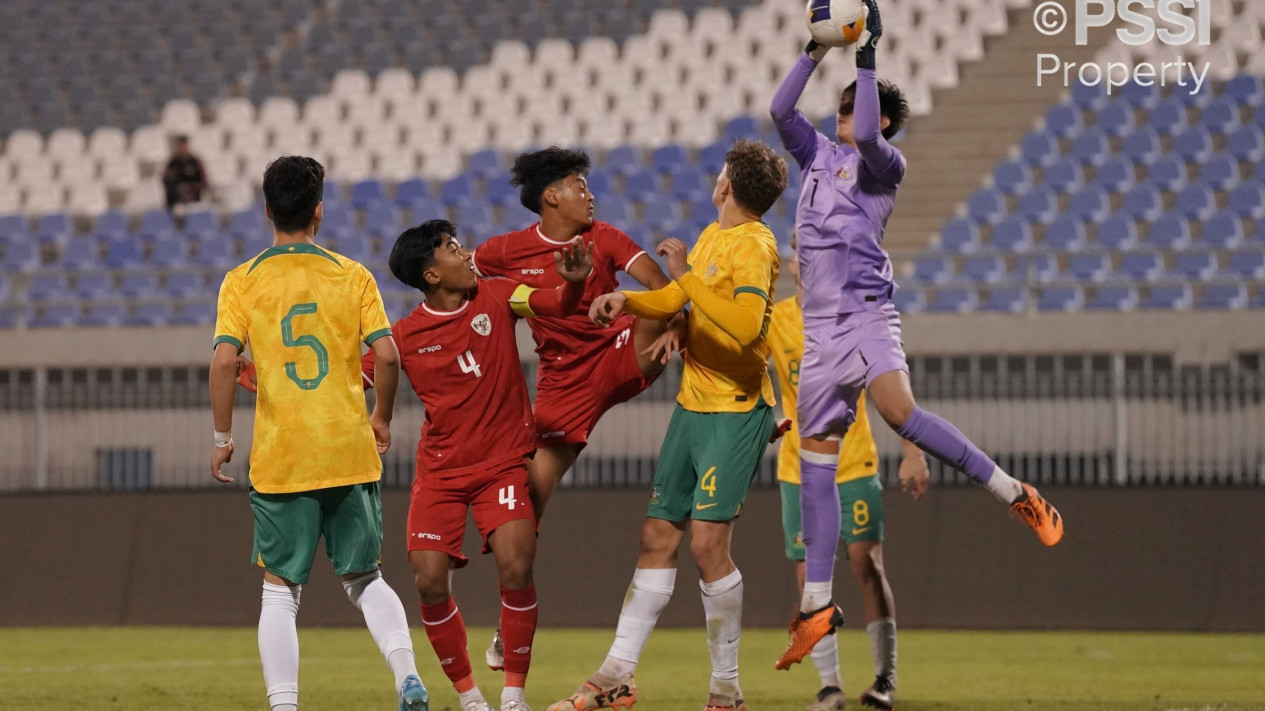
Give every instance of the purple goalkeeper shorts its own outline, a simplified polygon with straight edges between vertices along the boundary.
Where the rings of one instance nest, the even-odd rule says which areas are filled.
[[[902,345],[899,314],[890,302],[875,310],[852,313],[828,319],[805,319],[805,348],[800,373],[797,414],[799,433],[804,437],[843,435],[855,418],[855,410],[860,393],[879,375],[908,368]]]

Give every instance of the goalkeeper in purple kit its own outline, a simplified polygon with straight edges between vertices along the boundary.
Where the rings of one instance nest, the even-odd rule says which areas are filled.
[[[1063,536],[1062,518],[1031,486],[1013,479],[948,421],[917,406],[911,390],[898,313],[891,299],[896,289],[891,262],[880,243],[906,168],[904,156],[887,141],[903,127],[909,109],[898,88],[876,78],[875,58],[882,27],[876,0],[864,0],[868,8],[867,30],[856,52],[858,79],[841,94],[835,140],[817,132],[795,105],[810,76],[829,49],[811,40],[773,97],[771,113],[783,145],[801,167],[802,184],[796,212],[799,264],[802,277],[805,350],[801,370],[797,417],[801,435],[802,509],[807,571],[800,613],[791,625],[791,640],[775,667],[783,670],[802,659],[823,636],[842,624],[842,616],[832,602],[832,575],[840,529],[840,510],[835,478],[840,440],[854,419],[858,395],[865,389],[882,418],[902,437],[986,487],[1034,530],[1044,545],[1055,546]]]

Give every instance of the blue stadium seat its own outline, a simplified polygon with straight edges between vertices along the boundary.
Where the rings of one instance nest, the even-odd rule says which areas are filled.
[[[1037,310],[1044,312],[1067,312],[1080,310],[1084,302],[1084,297],[1080,286],[1066,284],[1068,285],[1051,285],[1040,290],[1037,297]]]
[[[927,311],[937,313],[967,313],[974,310],[978,302],[978,296],[974,288],[968,287],[950,287],[937,290],[927,306]]]
[[[1173,97],[1158,104],[1150,114],[1147,121],[1160,135],[1171,136],[1175,135],[1188,128],[1187,106]]]
[[[659,175],[652,170],[646,169],[627,175],[624,193],[632,201],[640,203],[659,195]]]
[[[1025,161],[1031,166],[1045,166],[1055,161],[1059,156],[1059,148],[1057,137],[1050,133],[1039,131],[1033,131],[1024,138],[1021,147],[1021,153]]]
[[[94,227],[94,232],[100,235],[117,236],[129,233],[129,217],[121,211],[113,210],[102,214],[96,221]]]
[[[1265,158],[1265,137],[1260,127],[1249,125],[1240,127],[1226,137],[1225,149],[1227,153],[1247,162],[1254,162]]]
[[[939,284],[947,282],[954,273],[953,263],[949,258],[938,256],[923,256],[914,260],[913,278],[916,283],[927,284]]]
[[[611,196],[613,197],[595,202],[595,212],[597,219],[622,227],[631,223],[634,215],[631,203],[622,197]],[[708,202],[710,208],[714,219],[715,208]]]
[[[1114,193],[1119,193],[1132,187],[1135,182],[1135,170],[1133,160],[1120,156],[1116,156],[1109,159],[1097,168],[1094,181]]]
[[[350,202],[355,209],[365,209],[372,204],[386,202],[387,198],[385,186],[381,181],[374,179],[366,179],[353,184],[351,189]]]
[[[1112,283],[1101,285],[1095,289],[1093,296],[1089,298],[1085,304],[1085,309],[1093,311],[1124,311],[1131,310],[1136,307],[1138,300],[1137,290],[1133,285],[1125,283]]]
[[[116,327],[122,325],[126,315],[126,310],[121,304],[97,304],[88,307],[87,311],[79,318],[78,325],[88,327]]]
[[[20,307],[16,305],[0,305],[0,329],[9,329],[16,328],[24,323],[29,312],[29,307]]]
[[[477,196],[477,190],[473,180],[470,175],[463,173],[450,178],[441,185],[440,198],[445,205],[452,207],[464,202],[473,201]]]
[[[1179,212],[1175,211],[1164,214],[1151,224],[1146,241],[1148,246],[1168,250],[1182,249],[1187,246],[1190,240],[1190,227],[1188,219]]]
[[[272,246],[273,238],[270,233],[262,231],[257,231],[237,240],[241,255],[243,260],[254,258],[262,252]],[[326,237],[323,230],[320,237]]]
[[[333,180],[326,180],[323,184],[323,191],[322,200],[326,205],[326,209],[333,205],[337,205],[343,202],[344,198],[342,184]]]
[[[896,292],[893,298],[893,302],[899,313],[903,314],[918,313],[926,309],[925,298],[922,290],[916,288],[906,287],[901,287]]]
[[[1163,271],[1164,265],[1163,257],[1157,252],[1151,251],[1125,253],[1121,259],[1117,274],[1121,277],[1138,281],[1150,281],[1159,277]]]
[[[709,180],[701,172],[684,165],[685,170],[679,170],[672,174],[670,182],[670,192],[676,198],[688,201],[692,201],[704,197],[709,197],[712,193],[712,187]]]
[[[1013,216],[1003,220],[994,227],[990,244],[995,249],[1014,253],[1025,252],[1032,248],[1033,239],[1031,225],[1024,217]]]
[[[208,302],[193,302],[180,305],[170,320],[172,325],[208,325],[215,322],[215,304]]]
[[[1159,90],[1153,81],[1148,86],[1132,81],[1119,88],[1120,96],[1127,104],[1144,110],[1154,107],[1160,100]]]
[[[366,212],[363,230],[370,235],[380,238],[394,240],[401,233],[401,216],[395,207],[387,203],[375,203]],[[458,224],[459,230],[464,230],[472,226]]]
[[[94,269],[100,266],[100,244],[98,238],[94,236],[78,235],[70,239],[67,245],[63,249],[57,264],[62,268],[70,270],[85,270]]]
[[[1216,190],[1229,190],[1240,181],[1239,160],[1233,156],[1222,153],[1212,158],[1200,167],[1200,178]]]
[[[270,227],[262,208],[258,206],[253,206],[232,214],[230,218],[228,232],[237,237],[245,237],[255,233],[266,233],[271,241]],[[327,216],[330,209],[328,205],[324,209]],[[321,227],[324,229],[324,219]]]
[[[1094,282],[1103,280],[1110,272],[1111,262],[1108,254],[1097,252],[1085,252],[1072,255],[1068,262],[1067,275],[1077,280]]]
[[[1253,122],[1260,127],[1265,128],[1265,103],[1257,105],[1253,112]]]
[[[66,300],[72,297],[66,275],[59,272],[46,272],[33,275],[27,287],[27,299],[34,301],[49,301]]]
[[[142,272],[132,272],[124,274],[120,279],[117,292],[128,298],[135,299],[155,297],[159,295],[158,277],[155,273],[148,271]]]
[[[683,146],[673,143],[669,143],[656,148],[651,155],[650,167],[661,174],[675,173],[681,166],[690,164],[688,154]]]
[[[1081,110],[1075,105],[1060,103],[1050,107],[1045,116],[1045,126],[1048,131],[1060,138],[1068,138],[1080,131],[1083,125]]]
[[[701,149],[699,153],[699,165],[710,174],[717,176],[724,165],[726,153],[730,150],[732,143],[722,140],[709,144]],[[795,168],[791,165],[791,171],[794,172]]]
[[[1097,111],[1103,108],[1108,102],[1108,98],[1101,85],[1102,84],[1089,85],[1078,82],[1071,86],[1072,101],[1083,110],[1092,111]]]
[[[502,162],[500,153],[494,149],[488,148],[476,152],[468,157],[466,164],[466,170],[483,179],[490,179],[505,170]]]
[[[187,235],[192,235],[216,232],[219,230],[219,219],[217,214],[209,211],[195,211],[186,216],[182,232]]]
[[[939,235],[939,248],[947,252],[962,253],[968,253],[978,249],[980,241],[980,234],[978,228],[974,222],[963,218],[952,218],[945,223]]]
[[[1154,128],[1149,125],[1142,125],[1126,136],[1122,145],[1124,156],[1131,160],[1134,164],[1149,165],[1159,158],[1162,153],[1161,143],[1159,135]]]
[[[1110,212],[1111,200],[1105,189],[1098,185],[1090,184],[1073,195],[1068,208],[1068,214],[1082,219],[1088,222],[1097,222],[1106,218]]]
[[[730,120],[725,127],[724,139],[727,144],[732,145],[735,140],[742,139],[757,139],[761,138],[761,130],[759,125],[755,118],[751,116],[740,116]]]
[[[1055,255],[1047,253],[1038,253],[1021,256],[1014,259],[1005,280],[1009,282],[1026,284],[1035,283],[1048,283],[1057,279],[1059,274],[1058,260]]]
[[[23,236],[29,235],[29,223],[25,215],[12,214],[0,216],[0,237],[5,237],[14,235]]]
[[[991,289],[986,297],[979,305],[977,310],[982,312],[1005,313],[1021,313],[1027,310],[1029,297],[1027,288],[1020,286],[1002,286]]]
[[[1258,221],[1254,232],[1251,236],[1250,241],[1258,245],[1265,245],[1265,221]],[[1232,213],[1232,210],[1226,210],[1227,213]]]
[[[372,253],[370,241],[365,233],[356,233],[341,237],[331,244],[330,248],[338,254],[363,264],[371,259]],[[465,232],[464,222],[458,232]]]
[[[1075,251],[1084,247],[1086,238],[1084,223],[1078,219],[1070,216],[1059,216],[1046,227],[1044,238],[1040,246],[1044,249],[1058,251]]]
[[[1130,104],[1121,102],[1113,102],[1097,114],[1096,126],[1099,130],[1112,137],[1122,137],[1133,130],[1136,126],[1134,109]]]
[[[651,232],[645,227],[641,225],[628,225],[624,230],[636,245],[649,252],[655,245]]]
[[[167,325],[174,315],[172,306],[168,303],[161,302],[157,303],[146,303],[138,305],[130,314],[125,317],[123,324],[129,326],[154,327]]]
[[[223,235],[216,233],[202,236],[195,241],[196,252],[192,259],[192,263],[198,266],[220,268],[226,269],[235,265],[234,243]]]
[[[661,231],[672,231],[683,221],[679,203],[672,201],[654,201],[647,203],[644,207],[643,223],[653,229]]]
[[[1237,247],[1244,241],[1244,230],[1241,218],[1231,211],[1222,211],[1215,214],[1204,223],[1200,242],[1205,247],[1217,249],[1225,249]]]
[[[587,187],[598,202],[615,196],[614,180],[612,173],[604,169],[596,168],[590,171],[586,177]],[[509,185],[508,181],[494,181],[488,185],[490,189],[496,183],[503,183],[514,191],[514,202],[518,202],[518,188]]]
[[[1038,185],[1020,197],[1017,206],[1019,213],[1032,222],[1041,223],[1049,223],[1057,215],[1058,207],[1058,200],[1056,195],[1050,188]]]
[[[1197,108],[1201,108],[1208,105],[1212,99],[1212,92],[1210,91],[1197,89],[1194,82],[1186,82],[1185,87],[1179,84],[1172,86],[1172,93],[1174,97],[1190,106]]]
[[[1043,182],[1058,193],[1065,194],[1070,194],[1081,188],[1084,183],[1084,172],[1079,161],[1070,156],[1062,158],[1045,169],[1044,173]]]
[[[1080,134],[1075,140],[1072,147],[1072,153],[1084,166],[1096,166],[1104,163],[1111,154],[1110,139],[1107,134],[1096,128],[1091,128]]]
[[[1147,295],[1140,304],[1140,308],[1147,310],[1182,310],[1189,309],[1193,302],[1192,290],[1189,284],[1183,283],[1164,283],[1151,286]]]
[[[1248,308],[1253,309],[1265,309],[1265,287],[1257,290],[1256,294],[1248,300]]]
[[[189,244],[185,240],[174,237],[169,237],[154,242],[148,261],[149,265],[167,268],[175,268],[184,266],[188,263],[189,255]],[[107,254],[107,265],[114,266],[110,261],[109,256]]]
[[[1260,280],[1265,279],[1265,251],[1260,248],[1245,248],[1230,254],[1224,268],[1224,274],[1251,280]]]
[[[987,187],[980,187],[973,193],[968,202],[968,214],[970,218],[981,224],[994,224],[1003,218],[1006,213],[1006,204],[1004,195],[999,189]]]
[[[30,322],[31,326],[37,328],[63,328],[75,325],[80,315],[80,308],[74,304],[65,303],[61,304],[52,304],[36,310],[34,317]]]
[[[1216,209],[1216,200],[1213,188],[1202,181],[1198,181],[1189,185],[1180,191],[1176,198],[1176,209],[1191,219],[1204,220],[1211,216]]]
[[[1004,259],[997,255],[973,255],[966,257],[963,261],[961,276],[971,282],[982,284],[997,283],[1006,272]]]
[[[70,215],[63,213],[46,214],[38,220],[34,234],[38,241],[45,244],[64,244],[74,233],[74,226]]]
[[[1257,179],[1239,184],[1231,193],[1228,200],[1228,207],[1239,215],[1259,220],[1265,217],[1265,184]]]
[[[1182,252],[1176,256],[1170,273],[1174,275],[1179,276],[1195,281],[1202,281],[1211,278],[1218,270],[1218,266],[1216,256],[1213,252],[1205,250]]]
[[[1256,75],[1244,73],[1236,76],[1227,82],[1224,88],[1224,96],[1239,105],[1250,106],[1260,105],[1265,97],[1265,88],[1262,84],[1262,78]]]
[[[1147,176],[1149,182],[1162,190],[1173,192],[1180,190],[1187,184],[1187,165],[1185,161],[1174,156],[1164,156],[1150,166]]]
[[[1125,193],[1122,202],[1122,211],[1135,218],[1149,221],[1157,218],[1163,207],[1163,200],[1158,189],[1150,183],[1141,183]]]
[[[1248,293],[1245,283],[1235,280],[1219,280],[1204,285],[1202,293],[1193,307],[1200,310],[1236,310],[1246,308],[1248,301]]]
[[[109,268],[118,269],[125,269],[137,267],[142,263],[142,246],[135,238],[127,236],[108,240],[105,246],[104,265]]]
[[[39,267],[41,261],[38,248],[32,241],[24,241],[20,242],[11,242],[3,246],[3,257],[0,257],[0,269],[6,272],[29,272]]]
[[[998,165],[993,174],[994,184],[1007,195],[1014,195],[1024,192],[1030,187],[1032,180],[1032,173],[1027,164],[1014,159],[1005,161]]]
[[[75,281],[73,292],[78,299],[86,301],[98,300],[109,294],[113,289],[113,280],[110,274],[105,272],[88,272],[79,275]]]
[[[141,221],[136,233],[147,239],[159,239],[173,237],[176,232],[171,216],[166,210],[152,210],[147,212],[142,216]]]
[[[608,152],[601,166],[611,172],[622,175],[627,175],[642,169],[643,162],[640,150],[633,146],[625,144],[617,147]]]
[[[1200,123],[1214,134],[1225,135],[1239,126],[1239,104],[1232,99],[1224,96],[1215,100],[1205,107],[1200,117]]]
[[[395,201],[398,207],[411,209],[414,203],[432,198],[428,182],[418,178],[411,178],[399,183],[396,188]]]
[[[1212,137],[1206,128],[1196,125],[1187,128],[1174,137],[1173,153],[1191,162],[1204,162],[1211,157],[1213,149]]]

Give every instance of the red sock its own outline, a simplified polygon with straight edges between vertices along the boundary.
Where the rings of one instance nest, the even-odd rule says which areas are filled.
[[[434,605],[421,604],[421,614],[427,636],[439,659],[445,675],[456,685],[472,675],[471,665],[467,650],[467,634],[463,619],[453,598],[449,597],[445,602]]]
[[[536,589],[530,584],[525,590],[509,590],[501,588],[502,606],[500,620],[500,628],[504,646],[505,674],[505,685],[520,688],[524,686],[531,659],[531,649],[536,628],[538,611]]]

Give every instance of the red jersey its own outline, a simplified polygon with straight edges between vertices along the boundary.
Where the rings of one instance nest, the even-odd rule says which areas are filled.
[[[627,271],[630,265],[646,253],[627,234],[608,223],[596,221],[578,237],[593,243],[595,248],[593,272],[587,280],[580,305],[572,315],[560,318],[538,317],[529,320],[540,364],[539,381],[544,383],[555,377],[562,379],[573,364],[585,361],[604,349],[620,332],[594,324],[588,315],[590,305],[598,296],[618,290],[618,271]],[[503,276],[538,289],[553,289],[564,281],[555,269],[554,252],[572,241],[558,242],[544,236],[537,223],[523,230],[493,237],[478,247],[472,256],[476,269],[484,277]]]
[[[524,457],[536,449],[534,420],[516,345],[514,327],[519,317],[511,307],[511,297],[520,284],[504,279],[482,279],[470,297],[457,311],[439,312],[423,303],[391,328],[401,355],[401,367],[426,410],[416,457],[418,475],[454,476],[484,469],[498,462]],[[368,377],[372,376],[372,350],[362,360]]]

